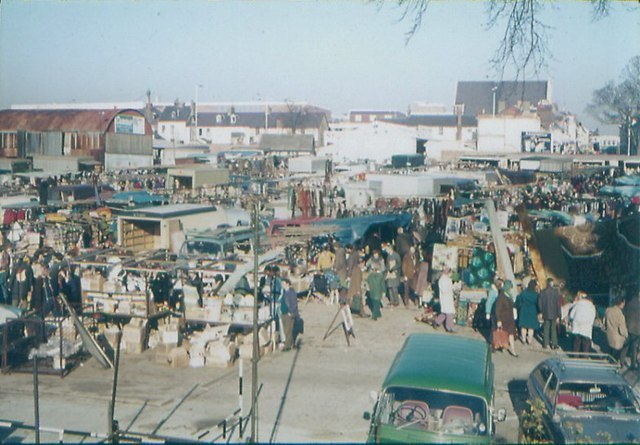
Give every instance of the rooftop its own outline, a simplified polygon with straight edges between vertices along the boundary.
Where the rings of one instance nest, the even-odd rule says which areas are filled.
[[[114,118],[118,115],[127,112],[133,112],[142,116],[138,111],[134,110],[113,109],[103,110],[72,110],[68,109],[46,110],[37,109],[39,110],[0,110],[0,130],[55,131],[74,131],[81,130],[87,132],[106,132]]]
[[[217,210],[216,206],[201,204],[171,204],[169,205],[157,206],[134,210],[124,210],[118,213],[124,217],[160,218],[163,219],[195,214],[212,212]]]
[[[490,81],[459,81],[457,85],[455,104],[464,104],[464,114],[474,116],[481,114],[491,114],[493,109],[494,99],[493,92],[495,87],[495,104],[497,113],[500,102],[504,102],[506,107],[512,106],[516,105],[519,101],[526,101],[535,107],[540,101],[551,98],[548,97],[550,89],[547,81],[502,81],[498,82]]]
[[[492,379],[492,370],[490,376],[486,373],[487,368],[492,366],[487,342],[481,340],[447,335],[418,333],[408,337],[402,349],[397,355],[386,376],[383,386],[401,386],[434,388],[471,394],[485,398],[490,398],[492,389],[488,379]]]

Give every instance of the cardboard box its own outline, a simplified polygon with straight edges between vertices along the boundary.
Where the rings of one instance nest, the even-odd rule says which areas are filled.
[[[170,363],[172,367],[177,368],[184,368],[188,367],[190,362],[190,358],[186,348],[182,346],[178,347],[172,349],[169,353],[168,358]]]
[[[140,354],[145,350],[144,345],[142,342],[125,342],[125,351],[128,353],[136,354]]]
[[[162,338],[162,343],[166,345],[179,346],[177,345],[181,344],[182,338],[181,332],[177,330],[164,330],[161,332]]]
[[[161,364],[169,364],[170,362],[169,357],[169,353],[172,348],[168,346],[161,344],[160,344],[154,349],[155,355],[155,362]]]
[[[142,343],[146,338],[146,330],[144,327],[140,327],[136,326],[126,325],[123,329],[123,341],[130,343]]]

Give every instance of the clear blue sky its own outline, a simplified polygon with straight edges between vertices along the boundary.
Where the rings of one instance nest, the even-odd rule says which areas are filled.
[[[142,100],[147,89],[162,100],[193,99],[197,84],[202,84],[199,94],[200,101],[284,100],[304,100],[339,113],[355,108],[387,108],[405,110],[410,102],[420,100],[453,105],[457,80],[495,79],[488,62],[497,46],[502,28],[487,31],[485,25],[487,2],[433,1],[420,32],[405,46],[405,34],[411,23],[398,21],[402,12],[389,1],[381,8],[367,1],[200,1],[195,0],[47,1],[2,0],[0,4],[0,108],[16,103],[115,101]],[[634,3],[615,3],[610,16],[593,23],[590,2],[561,1],[554,3],[544,2],[544,18],[552,27],[549,43],[554,56],[541,79],[552,78],[554,99],[563,107],[591,123],[584,111],[593,90],[618,77],[629,58],[640,54],[640,9]]]

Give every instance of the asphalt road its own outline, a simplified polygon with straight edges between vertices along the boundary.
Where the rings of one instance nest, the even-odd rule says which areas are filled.
[[[301,302],[300,308],[305,321],[305,331],[300,349],[266,354],[259,362],[258,382],[262,385],[258,408],[258,439],[262,442],[361,442],[366,439],[368,424],[361,415],[372,408],[369,392],[378,390],[393,358],[408,334],[415,332],[433,332],[432,326],[414,321],[420,309],[384,308],[381,320],[355,319],[355,338],[348,347],[341,329],[322,340],[338,306]],[[223,432],[217,425],[239,408],[238,381],[238,360],[233,368],[194,368],[178,369],[156,363],[154,351],[145,351],[142,355],[123,354],[122,358],[115,416],[122,430],[173,437],[211,440]],[[40,421],[42,426],[107,433],[107,408],[111,393],[112,371],[101,369],[93,358],[63,379],[53,376],[40,376]],[[507,420],[497,425],[496,442],[511,443],[517,441],[518,413],[524,405],[526,378],[536,364],[555,352],[544,350],[538,345],[518,345],[519,358],[502,352],[494,353],[496,408],[507,408]],[[34,423],[32,375],[28,374],[0,374],[0,419]],[[0,434],[0,440],[34,442],[33,432],[15,428]],[[251,363],[244,360],[244,413],[250,408]],[[482,335],[466,327],[460,327],[455,335],[477,337]],[[59,433],[43,433],[42,441],[58,441]],[[65,441],[80,441],[80,437],[66,434]],[[233,442],[241,441],[236,428],[231,438]]]

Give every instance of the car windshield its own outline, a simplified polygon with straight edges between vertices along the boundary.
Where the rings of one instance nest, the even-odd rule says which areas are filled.
[[[558,411],[573,411],[577,410],[595,412],[608,412],[622,414],[640,414],[640,403],[629,386],[610,384],[605,385],[596,383],[562,383],[560,386],[557,399],[557,407]]]
[[[211,242],[201,241],[188,241],[187,244],[187,251],[189,254],[202,255],[207,255],[216,256],[221,253],[221,249],[219,244]]]
[[[380,423],[394,426],[398,429],[407,429],[427,431],[436,433],[458,435],[487,435],[487,409],[485,401],[479,397],[435,390],[396,387],[387,389],[380,400]]]

